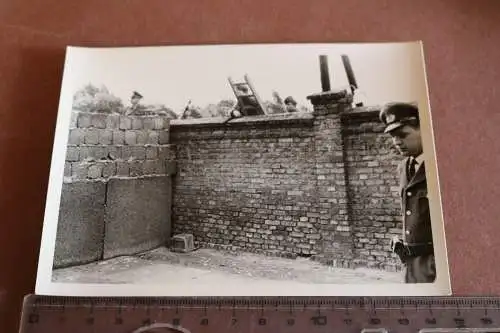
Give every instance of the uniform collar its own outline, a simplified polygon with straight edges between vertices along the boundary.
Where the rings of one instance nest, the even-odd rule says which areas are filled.
[[[416,172],[413,178],[406,183],[405,186],[408,187],[412,186],[415,184],[425,180],[426,175],[425,172],[425,161],[422,154],[418,156],[414,158],[415,157],[409,157],[407,160],[409,164],[413,160],[417,161],[417,165],[415,165],[415,168]]]
[[[411,157],[411,161],[412,160],[416,161],[417,164],[416,165],[417,168],[421,166],[424,161],[424,157],[422,152],[421,154],[415,157]]]

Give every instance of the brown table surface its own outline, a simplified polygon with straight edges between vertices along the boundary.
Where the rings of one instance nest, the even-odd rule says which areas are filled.
[[[446,228],[454,295],[496,295],[500,293],[500,266],[496,260],[500,251],[500,177],[498,173],[500,162],[500,114],[499,110],[500,98],[500,1],[440,1],[384,0],[318,1],[256,0],[226,1],[110,0],[65,1],[55,0],[5,0],[0,3],[0,196],[0,327],[3,332],[16,332],[22,296],[33,291],[40,240],[51,153],[63,65],[65,45],[103,46],[188,44],[199,43],[279,42],[394,41],[423,40],[425,48]]]

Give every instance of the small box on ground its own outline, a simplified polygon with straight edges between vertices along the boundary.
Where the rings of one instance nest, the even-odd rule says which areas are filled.
[[[194,250],[194,238],[192,234],[179,234],[172,237],[172,245],[171,250],[175,252],[184,252],[182,253],[190,252]]]

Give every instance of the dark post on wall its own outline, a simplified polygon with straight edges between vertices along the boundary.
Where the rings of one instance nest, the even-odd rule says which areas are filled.
[[[319,57],[320,65],[321,83],[323,92],[329,91],[331,90],[330,83],[329,70],[328,63],[328,59],[326,55],[320,55]]]

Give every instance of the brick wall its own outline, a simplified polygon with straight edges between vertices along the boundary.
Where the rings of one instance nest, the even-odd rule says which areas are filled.
[[[377,109],[363,108],[351,109],[351,98],[344,92],[331,92],[309,96],[314,108],[314,113],[305,113],[242,118],[223,125],[221,119],[208,119],[189,121],[174,120],[171,124],[171,142],[176,145],[178,173],[174,179],[173,223],[174,233],[193,232],[197,243],[203,246],[229,248],[287,256],[304,255],[337,267],[358,265],[391,269],[398,269],[398,263],[389,250],[390,237],[400,234],[399,200],[397,196],[395,167],[399,158],[390,149],[389,138],[382,134]]]
[[[170,237],[171,175],[175,172],[174,151],[169,142],[169,118],[161,116],[126,116],[114,113],[85,112],[73,110],[69,129],[59,219],[54,261],[54,266],[58,267],[84,263],[125,254],[131,254],[147,250],[167,243]]]
[[[308,114],[285,116],[253,117],[244,121],[236,120],[229,126],[221,124],[221,119],[209,119],[197,124],[192,121],[172,121],[171,140],[177,147],[177,160],[178,174],[174,181],[173,223],[176,233],[188,232],[194,234],[196,240],[206,245],[212,244],[234,248],[244,248],[251,251],[290,254],[296,252],[312,254],[320,237],[318,212],[311,209],[316,195],[314,166],[309,163],[314,153],[313,132],[313,116]]]
[[[396,171],[397,165],[401,159],[392,145],[389,136],[383,134],[384,125],[378,119],[379,108],[358,108],[343,114],[343,123],[346,163],[346,171],[348,182],[348,193],[350,205],[350,212],[349,217],[353,232],[355,257],[358,264],[369,267],[393,269],[399,267],[399,259],[389,251],[390,240],[394,236],[401,236],[402,225],[400,215],[400,207]]]
[[[309,97],[314,107],[313,115],[315,119],[313,136],[314,145],[313,156],[308,161],[313,167],[316,177],[315,196],[310,209],[320,213],[321,240],[314,259],[335,266],[353,266],[353,241],[352,230],[349,219],[346,175],[345,152],[345,144],[342,131],[342,114],[350,111],[351,98],[346,95],[345,91],[317,94]]]

